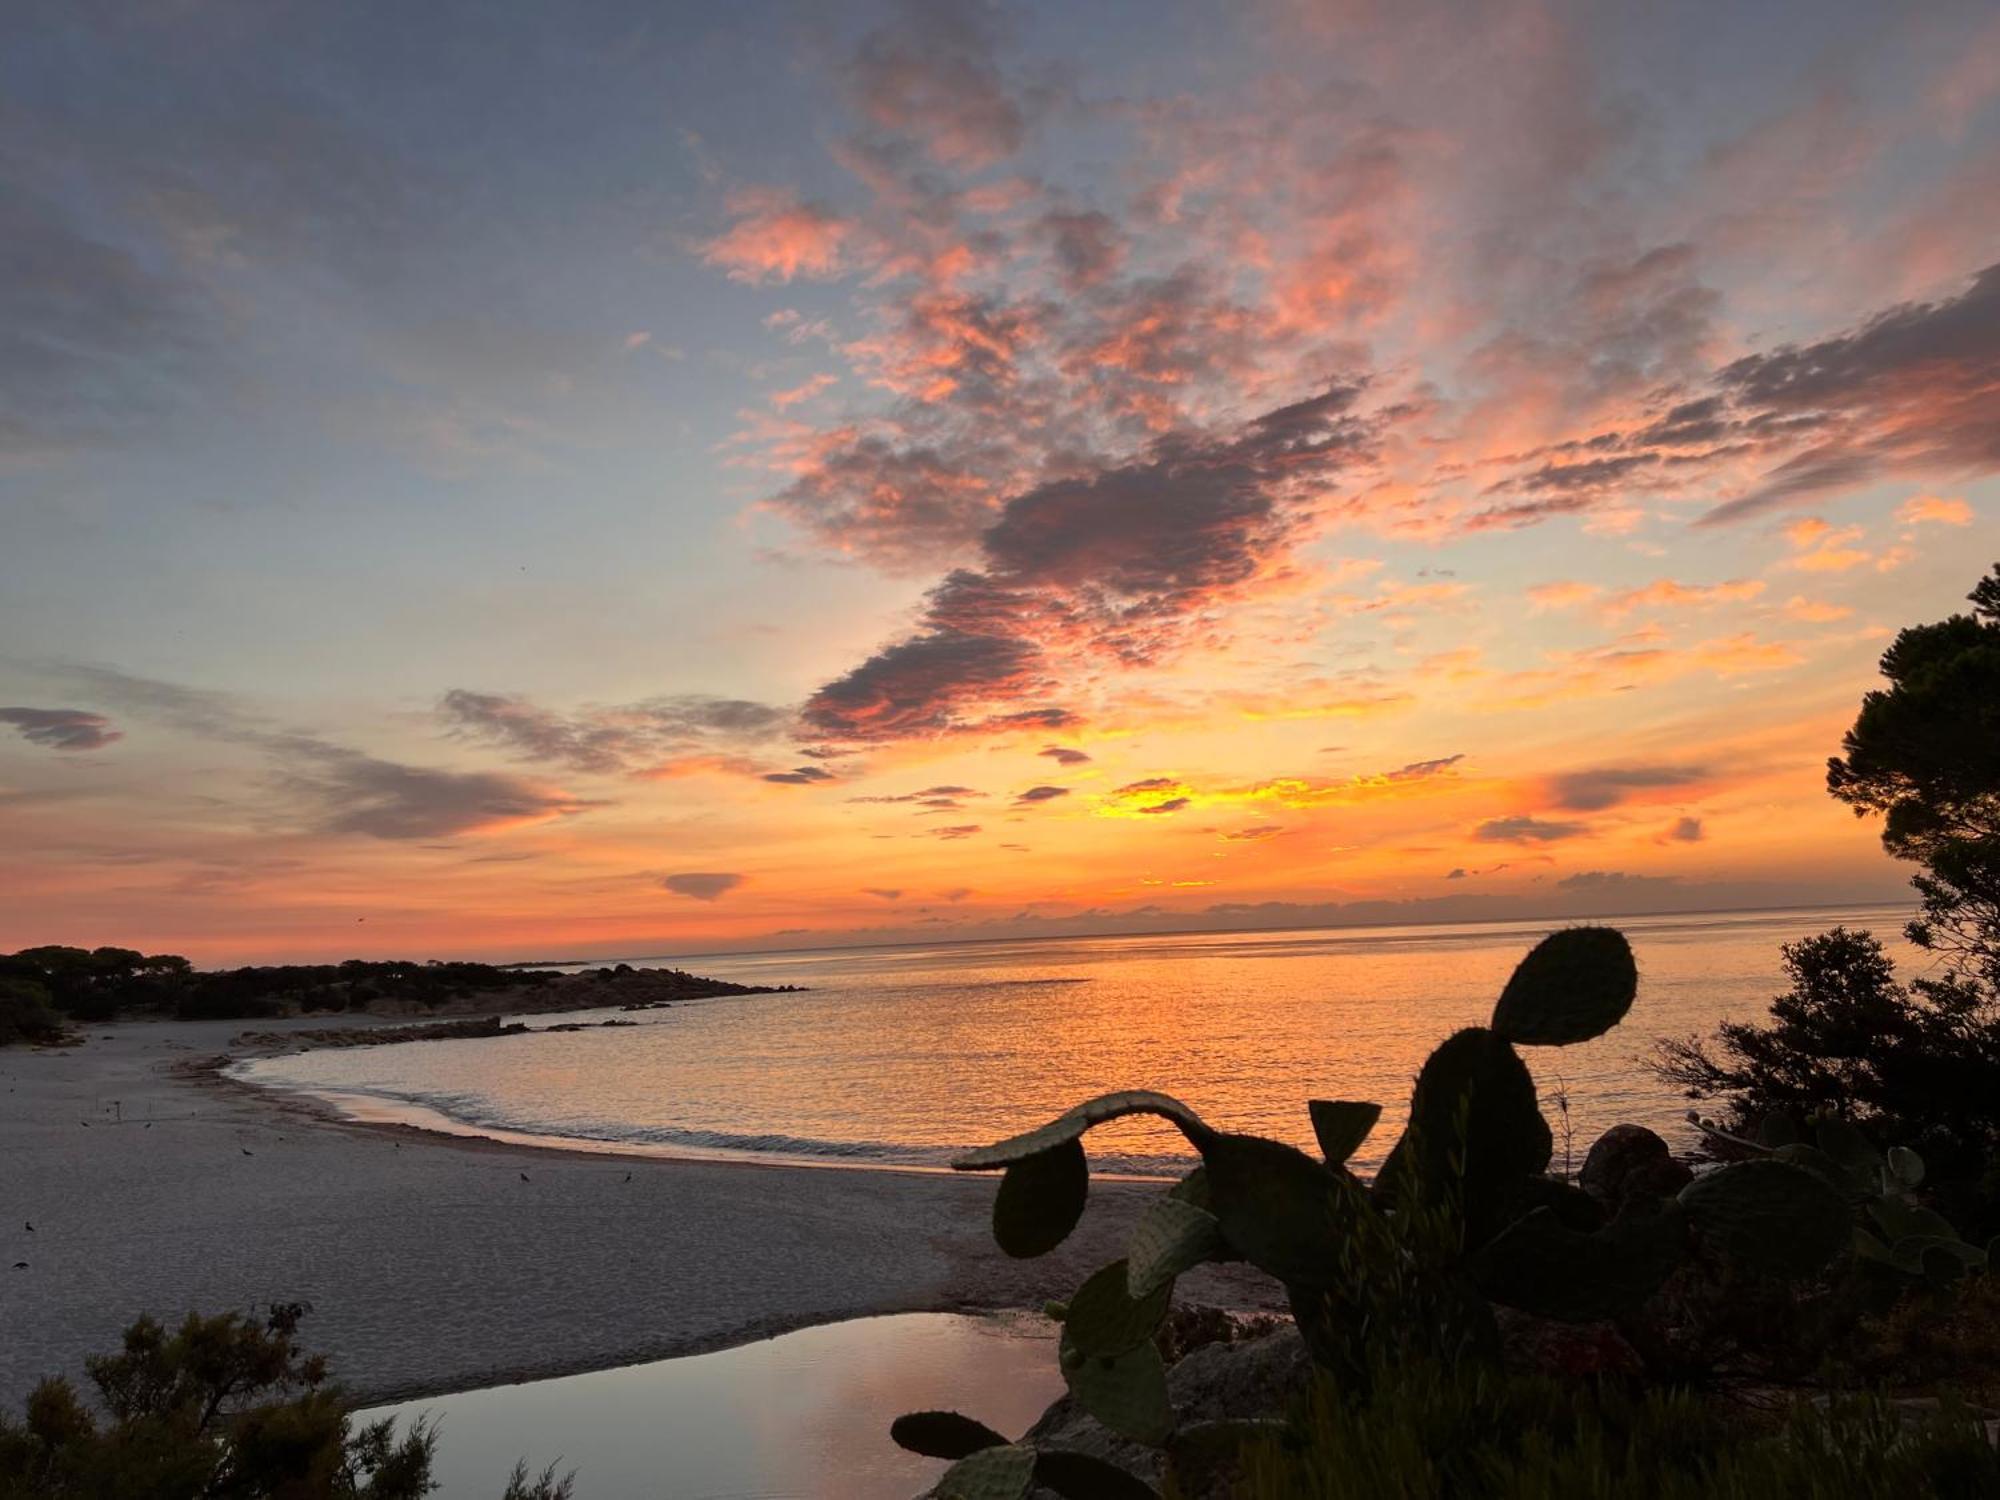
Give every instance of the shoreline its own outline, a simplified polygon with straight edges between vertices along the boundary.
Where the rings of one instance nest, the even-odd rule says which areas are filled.
[[[990,1242],[993,1177],[870,1163],[812,1164],[593,1151],[344,1118],[322,1101],[225,1076],[233,1023],[138,1021],[89,1028],[80,1047],[0,1053],[0,1150],[9,1162],[9,1201],[36,1229],[0,1223],[0,1248],[29,1268],[0,1273],[0,1405],[15,1409],[37,1377],[62,1373],[81,1383],[83,1357],[115,1348],[123,1328],[144,1311],[162,1319],[297,1299],[315,1304],[303,1334],[358,1405],[379,1405],[716,1351],[818,1324],[896,1313],[1007,1311],[1068,1295],[1089,1271],[1116,1256],[1146,1194],[1143,1185],[1098,1178],[1083,1225],[1057,1253],[1032,1262],[1010,1261]],[[1193,1298],[1249,1309],[1272,1300],[1254,1278],[1208,1267],[1188,1284]]]

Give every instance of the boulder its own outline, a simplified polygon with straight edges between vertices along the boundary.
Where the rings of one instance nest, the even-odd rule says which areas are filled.
[[[1577,1178],[1583,1190],[1614,1211],[1633,1200],[1652,1201],[1671,1196],[1693,1179],[1688,1167],[1674,1158],[1666,1142],[1653,1131],[1635,1124],[1616,1124],[1591,1146]]]
[[[1296,1326],[1285,1324],[1247,1338],[1201,1344],[1168,1369],[1168,1386],[1171,1400],[1181,1425],[1226,1419],[1279,1417],[1311,1387],[1312,1365]],[[1036,1448],[1086,1453],[1110,1461],[1158,1488],[1162,1480],[1162,1452],[1111,1433],[1066,1395],[1054,1402],[1021,1440]],[[1232,1475],[1216,1474],[1180,1491],[1187,1500],[1227,1500]],[[1038,1486],[1030,1491],[1032,1500],[1054,1500],[1053,1493]]]

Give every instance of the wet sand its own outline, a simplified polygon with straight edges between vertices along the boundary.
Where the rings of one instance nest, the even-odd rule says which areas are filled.
[[[1122,1237],[1149,1188],[1099,1183],[1081,1229],[1058,1254],[1025,1264],[1004,1258],[986,1230],[995,1177],[642,1158],[545,1149],[336,1120],[316,1106],[216,1077],[213,1066],[246,1022],[134,1022],[94,1028],[79,1048],[0,1051],[0,1401],[12,1409],[42,1374],[81,1376],[85,1355],[113,1349],[131,1319],[311,1302],[303,1333],[358,1399],[382,1401],[582,1371],[713,1349],[814,1323],[883,1312],[1026,1306],[1068,1294],[1089,1270],[1122,1253]],[[1266,1300],[1257,1283],[1206,1270],[1185,1285],[1192,1298],[1246,1307]]]

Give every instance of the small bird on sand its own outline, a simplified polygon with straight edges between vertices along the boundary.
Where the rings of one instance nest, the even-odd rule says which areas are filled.
[[[242,1154],[247,1157],[255,1155],[252,1151],[247,1148],[240,1148]]]
[[[632,1174],[629,1170],[624,1176],[623,1181],[627,1183],[632,1182]]]
[[[13,1264],[13,1269],[29,1269],[29,1263],[24,1261],[18,1261]]]
[[[35,1232],[35,1227],[31,1221],[25,1221],[25,1228],[27,1232]]]
[[[530,1181],[529,1175],[524,1172],[519,1172],[519,1178],[522,1182],[526,1182]]]

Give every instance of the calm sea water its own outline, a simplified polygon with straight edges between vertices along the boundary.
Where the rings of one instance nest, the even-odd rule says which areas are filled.
[[[961,1150],[1037,1124],[1085,1097],[1114,1088],[1157,1087],[1181,1097],[1217,1125],[1311,1145],[1308,1097],[1381,1100],[1386,1119],[1355,1160],[1364,1171],[1378,1164],[1400,1125],[1413,1076],[1432,1047],[1455,1028],[1484,1022],[1512,966],[1551,923],[1446,926],[1077,939],[705,957],[686,965],[735,982],[809,985],[808,992],[694,1002],[632,1016],[634,1027],[306,1053],[244,1064],[243,1077],[324,1095],[354,1114],[512,1138],[652,1154],[749,1153],[830,1164],[936,1166]],[[1843,922],[1896,936],[1902,908],[1862,908],[1619,919],[1638,956],[1641,989],[1628,1021],[1605,1037],[1572,1049],[1524,1048],[1563,1150],[1556,1089],[1567,1091],[1577,1160],[1596,1133],[1630,1119],[1684,1140],[1686,1102],[1638,1065],[1656,1041],[1760,1013],[1782,986],[1779,945]],[[1171,1170],[1187,1151],[1178,1135],[1150,1120],[1127,1120],[1092,1133],[1089,1145],[1100,1170]],[[610,1012],[529,1018],[534,1026],[610,1017]]]

